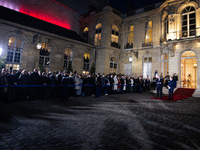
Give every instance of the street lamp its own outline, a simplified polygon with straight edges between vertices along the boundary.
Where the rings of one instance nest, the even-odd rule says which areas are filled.
[[[0,48],[0,57],[1,55],[1,54],[3,50],[4,49]]]

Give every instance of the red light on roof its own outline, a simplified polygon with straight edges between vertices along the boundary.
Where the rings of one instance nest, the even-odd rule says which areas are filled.
[[[26,8],[21,8],[20,7],[19,12],[30,16],[44,21],[54,24],[67,29],[71,29],[70,23],[69,25],[67,22],[66,22],[62,20],[56,18],[52,16],[49,16],[45,14],[43,14],[40,12],[35,11],[37,10],[33,11],[35,10],[30,10]]]

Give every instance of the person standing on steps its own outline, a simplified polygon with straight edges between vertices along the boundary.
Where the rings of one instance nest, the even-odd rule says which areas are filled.
[[[173,96],[174,84],[175,86],[174,82],[176,82],[171,78],[173,77],[168,78],[170,79],[168,82],[168,86],[167,86],[169,90],[169,95],[168,100],[173,100]],[[172,94],[172,98],[171,96]]]
[[[159,98],[159,92],[160,94],[160,98],[162,98],[162,89],[163,83],[163,79],[160,78],[160,76],[157,76],[156,84],[157,86],[157,98]]]

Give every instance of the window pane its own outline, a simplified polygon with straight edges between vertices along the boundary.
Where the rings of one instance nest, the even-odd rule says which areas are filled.
[[[117,64],[114,64],[114,68],[116,69],[117,68]]]
[[[45,66],[49,66],[50,64],[50,60],[49,62],[50,58],[49,57],[45,57]]]
[[[16,51],[20,51],[21,47],[21,43],[22,41],[18,38],[17,37],[16,46]]]
[[[152,62],[152,57],[149,57],[149,62]]]
[[[145,22],[145,28],[148,28],[148,22]]]
[[[95,34],[95,45],[99,44],[98,43],[98,34]]]
[[[144,57],[144,62],[147,62],[147,57]]]
[[[13,62],[13,52],[8,52],[7,55],[7,60],[6,58],[7,62]]]
[[[110,63],[110,68],[113,68],[113,63]]]
[[[40,56],[39,63],[39,65],[45,65],[43,64],[44,62],[44,57],[42,56]]]
[[[145,30],[145,44],[147,44],[148,38],[148,30]]]
[[[196,24],[195,19],[191,19],[189,22],[189,24],[195,24],[195,22]]]
[[[149,28],[153,27],[152,26],[152,21],[149,21]]]
[[[182,27],[182,31],[187,31],[187,25],[186,27]]]
[[[190,30],[194,30],[195,29],[195,25],[191,25],[189,28]]]
[[[182,18],[182,20],[187,20],[187,15],[183,15]]]
[[[184,20],[182,24],[183,26],[187,25],[187,20],[185,22]]]
[[[99,33],[98,45],[101,45],[101,33]]]
[[[152,43],[152,39],[153,29],[149,29],[149,44]]]
[[[193,7],[191,7],[190,11],[195,11],[195,8]]]
[[[15,53],[14,62],[19,63],[20,63],[20,55],[22,54],[18,53]]]
[[[134,26],[132,26],[134,25],[130,26],[130,31],[133,32],[134,30]]]
[[[189,17],[190,19],[195,18],[195,13],[191,13],[193,14],[189,14]]]

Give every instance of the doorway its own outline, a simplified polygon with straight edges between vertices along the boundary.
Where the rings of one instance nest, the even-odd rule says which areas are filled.
[[[181,87],[187,88],[191,88],[196,89],[197,87],[197,59],[196,54],[192,51],[186,51],[182,54],[181,59]]]

